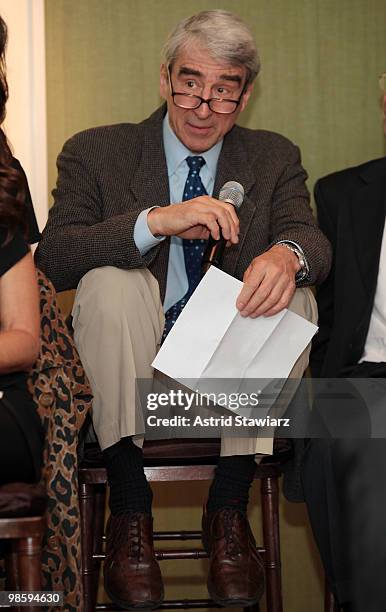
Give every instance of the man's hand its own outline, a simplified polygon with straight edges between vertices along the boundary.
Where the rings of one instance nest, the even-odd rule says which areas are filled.
[[[220,237],[220,228],[223,237],[233,244],[238,244],[239,221],[233,205],[215,199],[209,196],[205,195],[184,202],[163,207],[153,208],[148,214],[147,219],[148,227],[153,235],[170,236],[175,235],[187,239],[194,239],[198,238],[208,239],[210,235],[217,241]]]
[[[237,300],[236,305],[242,316],[249,316],[253,318],[263,315],[270,316],[275,314],[287,307],[295,291],[295,277],[300,268],[300,264],[295,254],[289,249],[283,245],[278,244],[253,260],[247,269],[243,277],[244,285]]]

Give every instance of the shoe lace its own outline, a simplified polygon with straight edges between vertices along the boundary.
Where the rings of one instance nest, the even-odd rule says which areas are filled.
[[[142,534],[142,519],[141,515],[133,513],[131,516],[129,524],[128,537],[128,556],[133,559],[139,562],[141,560],[144,547],[144,544]]]
[[[225,541],[226,549],[226,553],[233,557],[239,555],[242,551],[242,546],[239,538],[237,535],[237,531],[235,528],[235,524],[238,518],[238,512],[231,509],[227,509],[224,513],[224,520],[223,525]]]
[[[113,532],[112,530],[113,537],[111,544],[111,549],[116,550],[122,546],[125,542],[127,545],[127,551],[128,557],[139,562],[141,560],[144,544],[143,545],[142,530],[141,515],[136,513],[132,513],[128,520],[127,516],[123,515],[115,517],[115,524]]]

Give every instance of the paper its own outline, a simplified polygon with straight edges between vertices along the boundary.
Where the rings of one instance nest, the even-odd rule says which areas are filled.
[[[247,388],[249,379],[286,379],[297,359],[309,343],[318,328],[307,320],[286,309],[271,317],[245,318],[240,315],[236,307],[236,300],[244,283],[212,266],[203,278],[177,320],[152,364],[158,370],[193,390],[208,391],[206,380],[221,379],[221,387],[228,393],[240,392]],[[277,396],[281,389],[276,385]]]

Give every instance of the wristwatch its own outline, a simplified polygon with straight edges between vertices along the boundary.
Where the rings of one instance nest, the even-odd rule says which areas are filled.
[[[300,266],[300,270],[296,273],[295,280],[297,282],[303,281],[307,277],[309,273],[309,266],[304,254],[300,247],[296,244],[292,242],[281,241],[276,244],[280,244],[286,247],[290,250],[297,256]]]

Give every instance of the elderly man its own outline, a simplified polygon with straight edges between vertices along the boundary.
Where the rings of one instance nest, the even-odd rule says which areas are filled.
[[[314,222],[298,149],[286,139],[274,133],[240,128],[234,124],[250,98],[260,62],[251,32],[241,20],[226,11],[206,11],[180,22],[167,40],[160,76],[160,93],[167,103],[144,122],[97,128],[76,135],[66,143],[58,161],[59,173],[54,203],[36,258],[59,290],[78,287],[72,315],[75,338],[94,393],[93,420],[105,456],[109,481],[111,517],[108,524],[104,587],[115,602],[127,608],[156,607],[163,599],[162,580],[152,545],[151,490],[145,478],[139,434],[143,434],[140,415],[135,414],[135,379],[153,376],[151,365],[162,337],[166,335],[199,282],[201,261],[207,238],[219,239],[220,233],[228,242],[222,269],[245,282],[236,302],[242,316],[268,316],[288,307],[315,321],[316,311],[310,289],[300,288],[323,280],[329,270],[330,246]],[[263,572],[246,515],[248,492],[255,471],[256,439],[223,439],[221,455],[210,491],[203,522],[204,539],[210,552],[209,593],[221,605],[247,606],[259,601],[263,588]],[[238,218],[231,204],[216,199],[220,189],[227,180],[236,180],[244,186],[246,196]],[[294,376],[301,377],[308,359],[307,351],[299,360]]]

